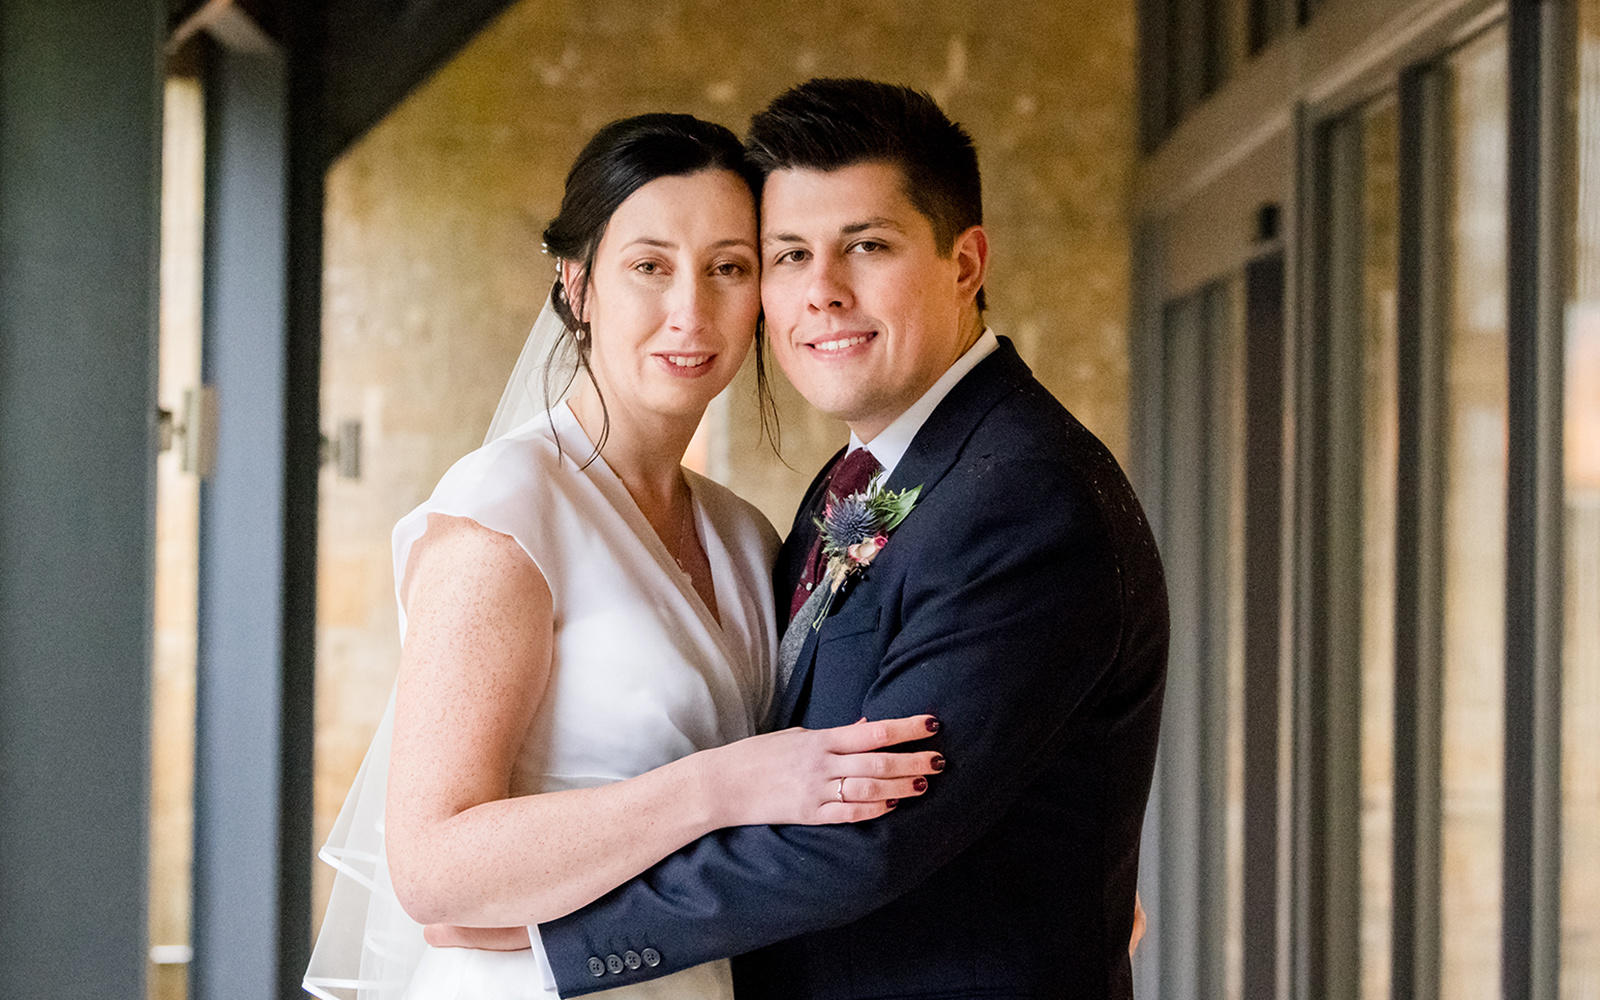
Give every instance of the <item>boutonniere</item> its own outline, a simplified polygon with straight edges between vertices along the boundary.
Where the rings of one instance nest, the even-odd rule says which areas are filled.
[[[829,495],[822,518],[815,520],[822,539],[822,552],[827,561],[823,576],[829,590],[827,599],[811,625],[817,630],[830,610],[835,597],[846,580],[865,571],[888,542],[888,536],[914,508],[922,486],[893,492],[881,488],[881,473],[871,480],[865,489],[842,498]]]

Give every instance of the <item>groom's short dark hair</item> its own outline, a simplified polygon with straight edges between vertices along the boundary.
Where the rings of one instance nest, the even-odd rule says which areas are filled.
[[[929,94],[909,87],[858,78],[815,78],[786,91],[753,117],[746,142],[750,158],[763,176],[782,169],[833,170],[863,162],[882,161],[900,168],[909,200],[931,222],[937,251],[948,255],[958,234],[982,222],[981,180],[975,147],[968,133],[948,117]],[[985,307],[980,289],[978,307]]]

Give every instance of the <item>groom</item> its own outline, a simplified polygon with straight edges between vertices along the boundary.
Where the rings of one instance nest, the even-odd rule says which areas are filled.
[[[775,724],[820,728],[931,711],[943,724],[929,743],[950,761],[929,792],[872,821],[856,825],[730,828],[702,838],[586,908],[537,928],[563,997],[623,986],[731,955],[739,998],[1132,997],[1128,952],[1141,826],[1155,755],[1168,637],[1165,585],[1153,540],[1132,490],[1109,452],[1036,381],[1011,344],[985,328],[983,283],[988,262],[976,153],[968,136],[923,93],[863,80],[814,80],[783,94],[753,120],[748,143],[766,178],[762,201],[762,299],[773,350],[790,380],[813,405],[850,425],[851,446],[816,478],[802,503],[775,570],[781,620],[788,620]],[[832,594],[814,523],[828,496],[857,492],[874,473],[891,492],[921,487],[912,509],[869,563]]]

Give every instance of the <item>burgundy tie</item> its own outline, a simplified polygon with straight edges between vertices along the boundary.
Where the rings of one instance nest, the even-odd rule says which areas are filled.
[[[837,462],[830,471],[821,501],[813,512],[815,517],[821,517],[830,496],[842,498],[864,490],[874,475],[881,471],[882,467],[870,451],[863,447],[854,450]],[[813,524],[808,527],[815,534],[804,569],[791,600],[790,619],[794,617],[805,602],[822,575],[822,537]]]

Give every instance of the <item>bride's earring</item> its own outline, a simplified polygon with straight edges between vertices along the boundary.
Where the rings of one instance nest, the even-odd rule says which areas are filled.
[[[573,335],[576,343],[583,344],[587,338],[587,331],[584,327],[580,326],[575,330]]]

